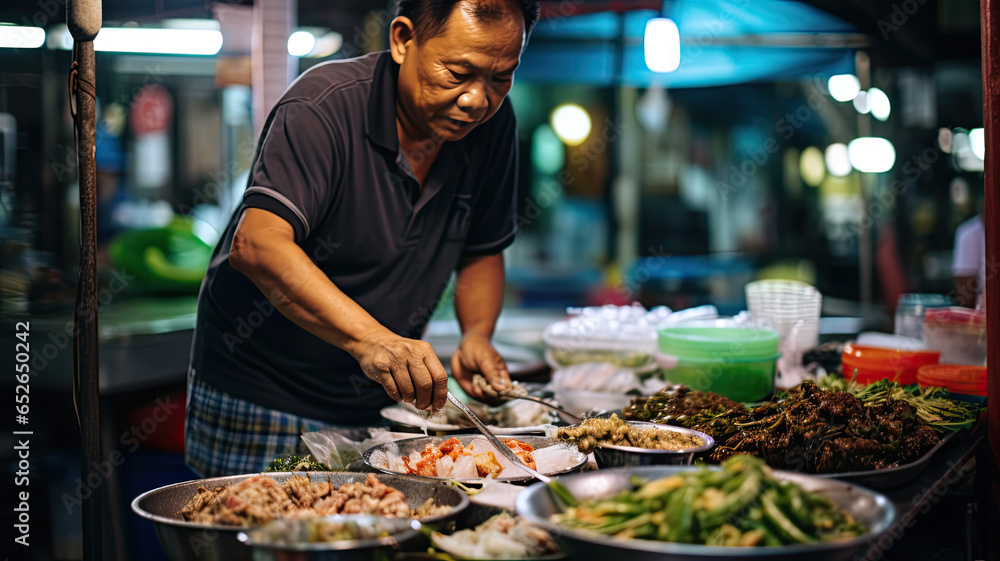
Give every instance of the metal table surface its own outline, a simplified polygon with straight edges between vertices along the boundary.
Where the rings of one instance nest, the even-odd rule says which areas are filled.
[[[871,543],[867,555],[855,557],[856,561],[905,558],[899,557],[901,546],[909,539],[919,537],[920,533],[914,527],[931,513],[932,508],[951,492],[976,469],[975,464],[970,462],[984,443],[986,436],[986,426],[981,423],[971,430],[961,432],[931,460],[923,472],[912,480],[893,488],[878,490],[891,500],[897,509],[896,521],[878,541]]]
[[[98,311],[100,386],[102,395],[114,394],[184,382],[195,321],[197,296],[136,297],[124,296],[112,299]],[[73,315],[70,311],[58,313],[29,313],[12,315],[0,321],[0,336],[14,330],[15,322],[30,321],[33,388],[70,392],[73,375]],[[12,364],[13,358],[5,354],[13,352],[13,345],[0,346],[0,359]],[[8,342],[13,337],[4,337]]]

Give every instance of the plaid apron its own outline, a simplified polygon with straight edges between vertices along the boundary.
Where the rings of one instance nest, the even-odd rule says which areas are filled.
[[[304,418],[268,408],[234,397],[198,380],[193,369],[188,374],[188,390],[185,423],[185,461],[189,468],[202,477],[211,477],[263,472],[272,460],[292,454],[304,455],[309,452],[299,437],[305,432],[313,432],[330,426],[320,421]]]

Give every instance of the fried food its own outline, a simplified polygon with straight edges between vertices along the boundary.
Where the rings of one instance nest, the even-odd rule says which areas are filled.
[[[622,446],[648,449],[679,450],[693,448],[704,445],[705,441],[698,436],[652,427],[636,427],[619,418],[615,413],[609,418],[590,418],[575,426],[558,429],[558,437],[576,445],[584,453],[590,453],[595,448],[602,445]]]

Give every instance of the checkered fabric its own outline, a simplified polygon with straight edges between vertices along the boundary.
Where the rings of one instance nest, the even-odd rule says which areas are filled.
[[[202,477],[210,477],[263,472],[273,459],[291,454],[303,455],[309,452],[299,437],[305,432],[315,432],[328,426],[324,423],[271,409],[234,397],[198,380],[193,370],[188,375],[188,391],[185,424],[185,459],[187,466]]]

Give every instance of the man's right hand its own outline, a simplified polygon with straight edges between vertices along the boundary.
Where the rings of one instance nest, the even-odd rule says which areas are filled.
[[[383,386],[388,395],[395,400],[409,403],[422,410],[432,407],[436,410],[443,408],[447,401],[447,387],[448,375],[430,344],[423,341],[401,337],[390,332],[367,335],[352,347],[351,353],[359,363],[367,376]]]

